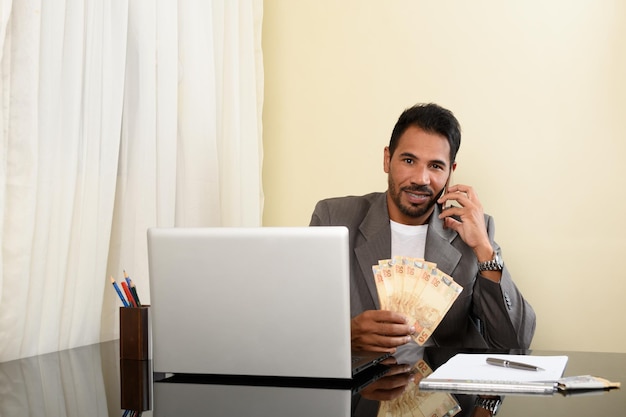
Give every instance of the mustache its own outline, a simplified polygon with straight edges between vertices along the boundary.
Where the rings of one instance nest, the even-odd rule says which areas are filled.
[[[402,191],[411,192],[418,192],[427,194],[431,197],[434,193],[434,191],[429,187],[425,185],[421,185],[413,184],[414,185],[407,186],[402,188]]]

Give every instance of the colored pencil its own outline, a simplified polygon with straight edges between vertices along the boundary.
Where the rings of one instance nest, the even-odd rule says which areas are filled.
[[[118,285],[114,278],[111,276],[110,278],[113,286],[122,302],[124,306],[125,307],[129,307],[129,305],[124,296],[120,290]]]
[[[134,299],[135,302],[138,307],[141,307],[141,303],[138,295],[136,287],[133,281],[131,280],[130,286],[131,294],[133,295]]]
[[[133,298],[129,288],[126,282],[127,281],[122,281],[121,284],[125,294],[127,296],[130,307],[136,307],[136,304]]]
[[[128,274],[124,269],[123,272],[123,273],[125,281],[126,281],[130,289],[131,286],[131,280]]]
[[[124,277],[130,290],[131,295],[132,295],[135,302],[136,306],[141,307],[141,305],[136,288],[136,287],[132,280],[129,276],[127,272],[123,270]]]

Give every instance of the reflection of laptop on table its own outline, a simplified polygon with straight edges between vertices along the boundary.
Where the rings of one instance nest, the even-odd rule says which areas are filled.
[[[148,231],[149,262],[154,371],[166,373],[205,374],[349,379],[353,377],[350,332],[348,229],[342,227],[260,227],[256,228],[153,228]],[[379,354],[363,363],[355,363],[357,371],[362,371],[384,358]]]
[[[321,416],[344,417],[351,417],[351,401],[352,395],[350,390],[288,387],[230,385],[215,385],[191,383],[155,383],[153,388],[154,392],[154,416],[194,416],[217,415],[225,417],[263,416],[282,417],[317,417]]]

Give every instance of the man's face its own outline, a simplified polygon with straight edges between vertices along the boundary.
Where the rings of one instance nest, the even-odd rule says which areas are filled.
[[[449,143],[445,137],[435,133],[428,133],[417,127],[410,126],[399,139],[394,155],[390,155],[388,146],[385,150],[384,170],[388,175],[388,191],[387,204],[391,220],[400,223],[412,225],[420,225],[426,223],[440,194],[447,184],[450,174],[455,168],[457,164],[451,164]]]

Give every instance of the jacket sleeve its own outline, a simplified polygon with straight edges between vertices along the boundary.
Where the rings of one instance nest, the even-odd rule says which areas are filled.
[[[507,268],[506,259],[500,283],[496,283],[482,276],[477,272],[474,288],[473,297],[474,313],[480,320],[483,336],[491,348],[512,348],[529,349],[535,331],[536,323],[535,312],[516,286]],[[495,250],[500,251],[500,247],[494,242],[495,226],[492,218],[487,215],[487,226],[489,237]]]

